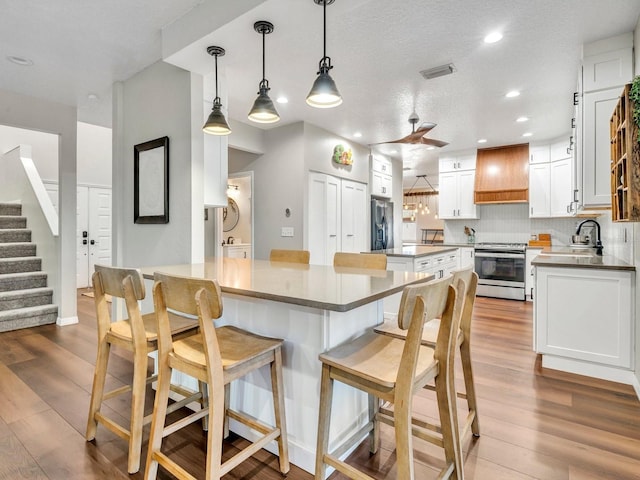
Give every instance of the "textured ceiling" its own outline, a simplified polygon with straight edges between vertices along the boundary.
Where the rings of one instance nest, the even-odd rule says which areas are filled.
[[[261,37],[252,30],[256,19],[274,22],[275,32],[267,37],[267,72],[273,99],[284,93],[290,103],[277,106],[282,118],[275,126],[305,120],[351,139],[357,130],[363,134],[356,141],[365,145],[404,136],[411,130],[406,118],[414,109],[422,120],[437,123],[430,136],[450,143],[439,153],[477,147],[478,138],[487,138],[486,146],[545,140],[569,133],[582,44],[634,30],[640,14],[640,0],[338,0],[327,8],[327,51],[335,67],[331,72],[345,101],[340,107],[324,110],[311,108],[303,101],[313,81],[322,52],[322,9],[311,0],[269,0],[167,57],[167,61],[200,73],[210,74],[213,65],[205,46],[217,43],[228,51],[219,63],[226,72],[227,107],[230,118],[245,122],[261,77]],[[203,22],[197,11],[213,1],[119,0],[108,2],[61,0],[47,3],[33,0],[4,0],[0,25],[1,56],[14,55],[34,59],[34,67],[18,67],[0,58],[0,87],[79,106],[79,119],[104,125],[110,125],[110,84],[123,80],[162,57],[161,27],[189,29],[188,17]],[[386,151],[397,150],[405,165],[405,183],[412,184],[416,174],[437,175],[437,151],[428,151],[423,147],[386,147]],[[428,81],[419,76],[420,70],[452,62],[458,70],[452,75]],[[491,45],[483,43],[484,36],[495,29],[505,34],[502,41]],[[523,93],[515,99],[505,99],[504,94],[515,88]],[[514,122],[521,114],[531,118],[524,125]],[[100,95],[97,101],[86,100],[88,92]],[[527,140],[521,136],[526,130],[534,134]]]

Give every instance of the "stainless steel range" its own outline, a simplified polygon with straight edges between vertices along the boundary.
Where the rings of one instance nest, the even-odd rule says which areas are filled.
[[[475,245],[475,270],[479,277],[477,289],[477,295],[490,297],[521,300],[525,301],[525,261],[526,243],[480,243]]]

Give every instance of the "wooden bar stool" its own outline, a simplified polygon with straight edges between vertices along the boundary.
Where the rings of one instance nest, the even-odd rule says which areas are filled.
[[[457,343],[460,353],[466,393],[458,392],[456,396],[466,400],[468,408],[467,418],[463,427],[461,437],[465,438],[470,430],[475,437],[480,437],[480,432],[477,403],[471,358],[471,324],[478,280],[478,275],[470,268],[453,271],[453,279],[454,285],[460,278],[465,284],[464,302],[460,324],[460,328],[458,332]],[[436,318],[426,323],[424,329],[422,337],[422,345],[435,347],[440,326],[440,320]],[[382,325],[374,328],[375,332],[401,339],[406,338],[406,332],[399,328],[396,322],[386,319]],[[424,387],[433,390],[432,385]]]
[[[270,252],[270,261],[285,262],[292,263],[309,264],[310,258],[310,252],[305,250],[294,250],[272,249]]]
[[[334,267],[347,267],[373,269],[386,270],[387,264],[387,256],[384,254],[365,254],[341,252],[335,252],[333,262]]]
[[[402,330],[408,330],[405,341],[371,331],[351,341],[320,355],[322,366],[321,390],[315,478],[325,480],[327,465],[331,466],[352,479],[373,479],[338,458],[369,432],[371,453],[376,453],[379,444],[378,422],[383,422],[394,426],[395,431],[397,466],[397,478],[403,480],[414,479],[413,450],[413,434],[444,448],[446,464],[438,478],[463,478],[455,399],[455,388],[452,369],[461,302],[456,300],[456,292],[450,277],[407,287],[403,291],[397,322]],[[328,444],[334,379],[370,394],[370,422],[333,452],[328,453]],[[430,381],[435,382],[440,420],[440,424],[437,428],[412,417],[412,394]],[[424,322],[437,317],[441,318],[441,326],[435,350],[420,344]],[[394,411],[388,414],[377,411],[378,399],[394,404]]]
[[[98,327],[98,338],[97,357],[87,424],[86,438],[89,442],[95,438],[98,422],[129,443],[128,456],[128,473],[136,473],[139,469],[143,427],[151,421],[151,416],[144,417],[144,411],[146,384],[156,380],[157,376],[148,376],[148,354],[157,350],[157,327],[155,313],[142,315],[140,311],[138,301],[145,298],[145,288],[143,279],[139,270],[95,265],[95,271],[92,277]],[[132,384],[105,393],[104,388],[110,351],[112,344],[132,352],[134,370]],[[132,391],[130,422],[129,429],[124,428],[101,412],[102,403],[106,400],[129,391]],[[191,319],[171,317],[170,334],[180,337],[194,334],[198,327],[197,322]],[[119,298],[124,298],[129,319],[112,322],[106,295]],[[191,402],[201,396],[198,394],[187,399]],[[184,405],[172,405],[172,411]]]
[[[145,479],[156,479],[159,464],[180,480],[195,478],[161,451],[163,438],[203,417],[208,416],[206,479],[218,479],[247,459],[271,441],[276,440],[278,445],[280,471],[284,474],[289,472],[288,448],[284,407],[284,396],[282,376],[281,340],[258,336],[232,326],[215,327],[213,320],[222,315],[222,301],[220,287],[216,281],[174,276],[155,273],[154,300],[158,321],[159,376],[149,443]],[[275,427],[268,426],[256,419],[228,408],[228,386],[231,382],[265,365],[270,365],[275,418]],[[181,371],[209,385],[208,406],[170,425],[165,426],[170,380],[173,369]],[[222,458],[222,444],[227,416],[236,420],[263,434],[261,438],[223,463]],[[197,316],[201,333],[184,339],[172,341],[169,329],[167,308],[179,314]]]

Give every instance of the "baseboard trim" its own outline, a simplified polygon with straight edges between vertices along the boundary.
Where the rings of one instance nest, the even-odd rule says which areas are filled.
[[[573,359],[564,358],[546,354],[542,354],[542,367],[601,379],[634,386],[637,394],[640,386],[634,372],[628,369],[624,369],[596,364]]]
[[[632,383],[632,387],[633,386],[637,396],[640,401],[640,382],[639,378],[634,375]]]
[[[57,325],[62,326],[66,326],[75,324],[79,323],[78,317],[77,316],[74,316],[70,317],[58,317],[56,323]]]

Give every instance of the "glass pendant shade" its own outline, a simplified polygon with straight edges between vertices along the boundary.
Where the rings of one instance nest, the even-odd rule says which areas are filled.
[[[273,123],[279,121],[280,117],[273,103],[268,94],[268,88],[260,88],[260,91],[248,116],[249,120],[260,123]]]
[[[307,104],[313,107],[320,108],[330,108],[338,106],[342,103],[342,98],[333,79],[326,68],[322,68],[312,87],[306,99]]]
[[[219,99],[215,99],[212,110],[203,128],[203,131],[208,134],[219,135],[227,135],[232,132],[222,111]]]

